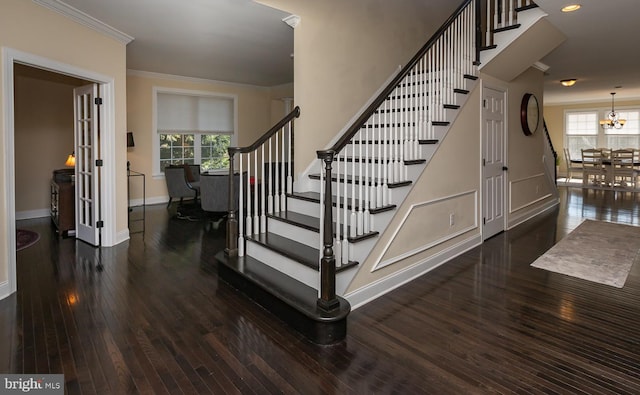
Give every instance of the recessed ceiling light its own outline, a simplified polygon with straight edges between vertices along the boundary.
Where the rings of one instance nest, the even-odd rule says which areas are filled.
[[[570,87],[574,85],[575,84],[577,80],[575,79],[565,79],[560,81],[562,85],[566,87]]]
[[[571,12],[576,11],[581,8],[581,5],[579,4],[572,4],[566,6],[561,9],[563,13],[564,12]]]

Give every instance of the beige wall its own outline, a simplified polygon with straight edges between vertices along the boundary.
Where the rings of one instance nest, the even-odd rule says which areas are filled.
[[[125,141],[126,123],[126,50],[125,45],[68,19],[31,1],[17,0],[2,0],[0,16],[0,46],[9,48],[88,71],[112,78],[114,83],[115,123],[112,125],[116,134],[116,141]],[[124,148],[115,147],[115,158],[118,163],[115,178],[116,207],[115,232],[126,231],[127,223],[126,192],[126,154]],[[8,230],[7,213],[3,211],[0,214],[0,284],[8,280],[8,265],[10,258],[7,234]],[[7,186],[9,182],[5,178],[5,162],[0,161],[0,206],[6,207]],[[8,132],[3,114],[0,114],[0,135],[5,143]],[[0,91],[4,96],[4,85],[0,80]],[[0,96],[0,104],[4,106],[6,98]],[[5,72],[3,63],[1,72]]]
[[[152,177],[153,157],[152,147],[153,125],[153,119],[154,115],[152,101],[154,88],[185,90],[203,92],[228,94],[237,96],[238,120],[238,146],[244,146],[250,144],[272,126],[272,111],[271,107],[272,91],[268,88],[203,80],[182,78],[141,72],[130,71],[127,77],[127,88],[128,110],[127,130],[133,132],[135,141],[135,147],[128,150],[127,157],[131,164],[131,169],[146,174],[147,188],[147,202],[156,203],[168,200],[165,179],[161,176]],[[132,188],[131,199],[140,199],[140,188]]]
[[[295,102],[301,109],[301,117],[296,121],[295,164],[297,173],[303,172],[316,156],[316,150],[324,148],[394,72],[400,64],[407,62],[441,25],[460,3],[447,0],[432,0],[427,2],[420,0],[322,0],[259,0],[259,2],[300,16],[301,21],[294,31],[294,64]]]
[[[566,164],[563,156],[564,142],[565,112],[568,110],[598,110],[602,112],[611,109],[611,101],[603,101],[601,102],[579,103],[570,104],[544,105],[544,115],[554,148],[558,153],[561,158],[560,165],[560,172],[566,174]],[[640,100],[621,100],[615,102],[616,109],[620,109],[624,107],[640,107]]]
[[[50,197],[50,188],[49,184],[53,170],[63,168],[67,156],[72,153],[74,144],[73,105],[73,88],[82,85],[84,81],[36,69],[18,65],[15,69],[14,85],[15,89],[15,138],[14,142],[15,154],[15,209],[17,218],[32,218],[36,216],[49,215]]]

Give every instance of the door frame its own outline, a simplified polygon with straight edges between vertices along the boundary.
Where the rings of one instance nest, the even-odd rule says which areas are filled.
[[[491,89],[503,93],[505,105],[504,113],[503,150],[503,155],[504,161],[503,165],[508,167],[508,150],[509,122],[509,96],[508,87],[495,84],[487,84],[482,81],[481,84],[480,113],[481,117],[480,122],[481,127],[480,130],[480,161],[479,165],[480,171],[480,185],[481,189],[480,194],[480,203],[481,211],[480,216],[481,230],[481,234],[483,241],[485,240],[484,233],[484,225],[483,221],[484,215],[484,201],[485,197],[484,184],[484,167],[482,163],[484,153],[483,150],[484,116],[484,107],[483,105],[485,89]],[[505,175],[503,179],[502,195],[504,215],[503,216],[502,231],[507,230],[508,222],[509,205],[508,177],[508,171],[505,171]]]
[[[15,208],[15,148],[14,63],[22,64],[33,67],[90,81],[99,84],[103,100],[101,111],[100,126],[104,132],[100,144],[104,163],[100,185],[102,202],[103,216],[105,223],[103,230],[103,247],[114,246],[116,239],[116,193],[115,188],[104,188],[108,185],[116,185],[115,164],[115,79],[109,76],[8,47],[2,47],[3,110],[5,137],[4,155],[5,203],[5,223],[0,223],[0,227],[7,230],[7,247],[5,253],[0,258],[6,262],[8,267],[8,283],[0,283],[0,300],[17,291],[16,271]]]

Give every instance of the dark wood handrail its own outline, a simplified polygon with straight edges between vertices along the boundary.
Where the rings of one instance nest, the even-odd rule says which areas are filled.
[[[437,41],[462,12],[473,0],[464,0],[463,2],[436,32],[431,37],[427,42],[401,70],[396,76],[360,116],[354,122],[334,145],[329,149],[317,151],[319,158],[323,158],[334,153],[340,152],[349,142],[393,91],[402,80],[413,68],[425,54]]]
[[[299,106],[297,106],[280,121],[265,133],[252,144],[248,146],[242,147],[229,147],[228,152],[230,157],[238,153],[246,153],[251,152],[257,149],[278,131],[281,129],[293,119],[300,117],[300,110]]]

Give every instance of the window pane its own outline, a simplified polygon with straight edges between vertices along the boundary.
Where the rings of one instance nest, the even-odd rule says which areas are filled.
[[[585,135],[598,135],[598,126],[597,111],[592,112],[588,112],[568,113],[566,117],[566,135],[572,135],[580,134]]]
[[[194,134],[174,134],[165,133],[159,134],[160,146],[160,170],[164,172],[164,168],[169,165],[178,165],[183,164],[186,162],[193,163],[194,153],[193,143],[194,139]],[[186,148],[184,144],[187,144]]]
[[[614,149],[633,148],[638,149],[640,146],[640,135],[632,135],[610,134],[606,136],[606,143],[607,147]]]
[[[160,152],[160,159],[162,160],[167,159],[171,159],[171,149],[169,148],[163,148],[161,145]]]
[[[226,134],[208,134],[201,136],[201,167],[203,171],[217,169],[228,168],[229,164],[229,159],[227,150],[230,144],[231,136]]]
[[[619,119],[623,119],[627,121],[621,129],[609,129],[605,130],[605,134],[620,134],[627,135],[640,134],[640,111],[619,111]]]
[[[572,159],[575,158],[581,158],[582,153],[581,152],[582,149],[595,148],[597,143],[597,136],[567,136],[567,148],[569,148]]]

